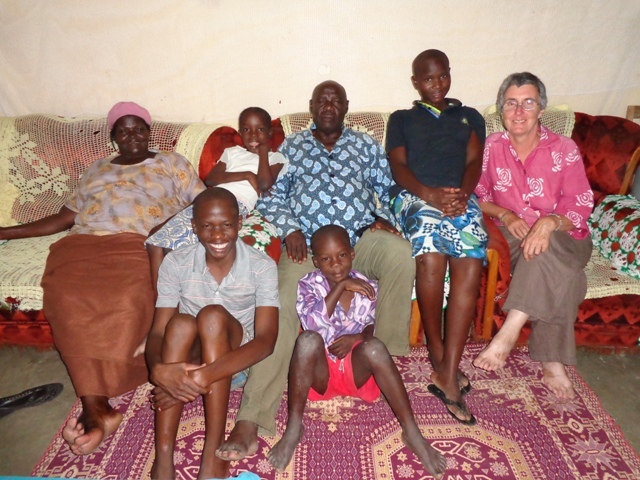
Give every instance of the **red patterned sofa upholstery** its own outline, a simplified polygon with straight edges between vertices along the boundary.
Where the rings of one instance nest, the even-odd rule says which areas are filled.
[[[596,204],[600,202],[606,195],[622,193],[621,188],[631,159],[635,154],[640,156],[640,125],[622,118],[610,116],[594,116],[576,112],[572,138],[578,146],[583,157],[588,178],[593,190]],[[632,294],[619,295],[585,299],[580,306],[575,326],[576,341],[578,345],[603,346],[627,346],[636,345],[640,336],[640,295]],[[509,256],[506,242],[493,222],[486,218],[490,233],[490,258],[488,275],[484,275],[478,314],[475,324],[475,333],[478,338],[490,339],[504,321],[505,315],[502,309],[506,296],[510,274]],[[519,341],[525,341],[531,331],[525,327]],[[486,298],[496,300],[486,302]]]

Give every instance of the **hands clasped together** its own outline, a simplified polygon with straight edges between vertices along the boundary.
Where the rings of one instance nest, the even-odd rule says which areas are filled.
[[[502,222],[511,234],[522,241],[521,246],[525,260],[530,260],[548,249],[551,232],[557,229],[558,225],[554,217],[550,215],[540,218],[531,227],[521,218],[512,212],[508,212],[501,217]]]
[[[208,386],[202,386],[202,383],[206,383],[201,374],[201,369],[207,364],[197,365],[186,362],[177,362],[175,363],[159,363],[153,369],[150,376],[150,381],[155,386],[152,391],[150,397],[151,405],[154,410],[165,410],[181,402],[186,403],[191,402],[201,395],[210,393]]]

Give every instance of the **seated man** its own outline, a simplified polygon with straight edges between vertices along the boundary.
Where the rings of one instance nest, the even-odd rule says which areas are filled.
[[[334,224],[345,227],[357,255],[353,266],[364,275],[378,282],[379,288],[375,336],[383,341],[392,355],[405,355],[410,351],[408,346],[411,305],[411,292],[415,275],[415,264],[412,259],[410,244],[402,238],[392,225],[393,217],[388,208],[389,198],[388,192],[393,183],[386,155],[381,145],[368,135],[342,126],[349,106],[345,89],[334,81],[325,81],[315,88],[309,103],[314,124],[311,129],[288,136],[279,150],[291,163],[274,185],[272,195],[261,198],[257,206],[268,221],[275,225],[286,246],[278,266],[279,292],[281,304],[278,339],[272,356],[254,367],[244,390],[243,400],[234,430],[218,452],[224,459],[237,460],[256,451],[258,425],[269,431],[275,431],[275,414],[282,398],[289,364],[300,325],[296,309],[296,296],[298,281],[315,268],[308,255],[311,234],[323,225]],[[382,206],[376,204],[376,194]]]

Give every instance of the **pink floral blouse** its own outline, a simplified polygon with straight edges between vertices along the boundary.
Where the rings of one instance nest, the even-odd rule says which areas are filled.
[[[497,132],[488,137],[485,144],[481,177],[475,190],[480,202],[490,202],[513,211],[531,226],[540,218],[553,213],[567,216],[576,228],[568,232],[574,239],[582,239],[590,235],[587,222],[594,205],[593,196],[578,147],[570,138],[557,135],[541,125],[540,130],[541,135],[539,143],[522,164],[511,144],[507,132]],[[500,220],[494,219],[497,224],[501,225]]]

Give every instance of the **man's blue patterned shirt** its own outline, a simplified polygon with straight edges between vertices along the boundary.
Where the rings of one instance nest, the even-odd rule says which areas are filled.
[[[344,127],[342,134],[330,152],[314,137],[311,128],[288,136],[278,150],[289,160],[288,170],[275,182],[271,195],[260,198],[257,207],[267,220],[276,226],[279,235],[283,240],[288,234],[301,229],[309,245],[311,235],[322,226],[330,224],[340,225],[348,231],[353,246],[357,240],[357,232],[362,231],[378,217],[382,217],[394,225],[395,221],[389,210],[389,188],[394,184],[386,155],[382,146],[369,135]],[[376,193],[383,208],[377,208]]]

